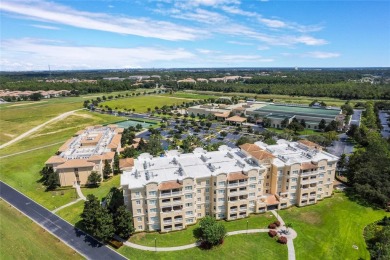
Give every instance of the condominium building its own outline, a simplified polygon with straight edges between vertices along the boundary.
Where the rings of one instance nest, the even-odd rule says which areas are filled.
[[[153,157],[148,154],[142,154],[134,162],[134,167],[130,170],[124,171],[121,177],[121,185],[123,189],[125,204],[133,215],[134,226],[137,231],[147,231],[159,230],[163,232],[182,229],[207,215],[213,216],[217,219],[223,219],[232,220],[246,217],[252,213],[261,213],[269,210],[286,208],[292,205],[304,206],[315,203],[323,198],[331,196],[336,162],[338,158],[321,150],[319,146],[308,141],[294,142],[279,140],[277,145],[267,145],[261,142],[253,144],[245,144],[238,148],[230,148],[226,146],[221,146],[218,151],[207,152],[200,148],[195,149],[193,153],[181,154],[177,151],[168,151],[165,157]]]
[[[110,125],[108,126],[91,126],[79,131],[59,148],[56,154],[48,159],[45,163],[46,166],[53,167],[53,170],[58,173],[61,186],[71,186],[75,183],[83,185],[88,184],[88,178],[93,170],[102,175],[103,168],[106,161],[112,166],[115,153],[118,153],[121,147],[121,137],[124,129],[120,128],[115,125]]]

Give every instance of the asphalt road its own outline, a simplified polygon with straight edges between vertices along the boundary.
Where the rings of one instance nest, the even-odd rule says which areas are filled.
[[[63,242],[88,259],[127,259],[116,252],[70,224],[49,211],[35,202],[4,183],[0,181],[0,197],[2,198],[19,210],[48,231],[63,241]]]
[[[361,110],[354,109],[353,112],[354,112],[351,117],[351,121],[350,123],[351,125],[355,125],[360,126],[360,123],[361,115],[363,111]]]

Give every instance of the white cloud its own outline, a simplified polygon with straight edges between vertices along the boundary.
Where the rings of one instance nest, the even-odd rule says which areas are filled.
[[[238,45],[246,46],[250,46],[254,45],[254,44],[246,42],[236,41],[227,41],[227,43]]]
[[[246,16],[252,17],[259,16],[257,13],[253,12],[251,12],[245,11],[241,9],[236,6],[222,6],[221,9],[226,12],[232,14],[236,14]]]
[[[209,11],[202,9],[198,8],[193,12],[184,12],[177,9],[172,9],[171,12],[171,17],[187,20],[194,21],[201,23],[210,24],[217,24],[222,23],[227,21],[226,17],[218,13]]]
[[[67,25],[80,28],[110,32],[114,33],[134,35],[145,37],[149,37],[173,41],[180,40],[195,40],[201,35],[201,31],[189,27],[181,26],[169,22],[152,20],[147,18],[132,18],[124,16],[115,16],[102,13],[96,13],[79,11],[62,5],[46,2],[39,0],[33,0],[15,1],[3,0],[0,6],[0,10],[10,13],[24,16],[29,19],[38,20]]]
[[[178,0],[176,1],[175,2],[175,6],[179,8],[186,9],[190,9],[194,7],[203,6],[215,7],[228,4],[240,4],[240,1],[238,0],[190,0],[188,1]]]
[[[268,50],[271,48],[267,46],[258,46],[257,49],[258,50],[262,51],[264,50]]]
[[[267,26],[273,28],[282,28],[287,26],[287,24],[286,23],[279,20],[271,19],[262,18],[258,20],[261,20],[259,21],[265,24]]]
[[[196,51],[202,54],[208,54],[219,53],[219,51],[212,50],[206,49],[196,49]]]
[[[238,63],[247,62],[270,62],[274,61],[273,59],[265,58],[261,57],[263,56],[255,55],[223,55],[215,57],[215,60],[219,61],[223,61],[227,62],[231,61],[232,62],[240,62]]]
[[[93,46],[72,46],[44,40],[24,38],[25,39],[3,40],[1,47],[2,59],[0,63],[1,70],[38,70],[47,69],[47,64],[51,64],[54,69],[74,69],[123,68],[130,65],[134,67],[153,67],[156,62],[171,62],[179,60],[187,61],[195,57],[194,54],[181,48],[170,49],[166,48],[148,47],[126,48],[95,47]]]
[[[309,52],[302,55],[305,57],[317,58],[319,59],[336,58],[340,56],[340,54],[339,53],[329,52],[323,52],[318,51],[314,52]]]
[[[60,28],[53,26],[45,25],[35,24],[31,24],[30,26],[43,29],[52,30],[59,30]]]

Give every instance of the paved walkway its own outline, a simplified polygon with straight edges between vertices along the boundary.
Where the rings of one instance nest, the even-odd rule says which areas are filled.
[[[76,190],[79,197],[81,199],[85,201],[87,200],[85,196],[84,195],[81,190],[80,185],[79,186],[76,182],[73,186]]]
[[[41,128],[50,123],[63,119],[77,111],[82,110],[84,109],[79,109],[77,110],[69,111],[49,120],[44,123],[37,126],[22,134],[15,138],[4,144],[0,145],[0,149],[2,149],[24,138],[37,131]]]
[[[284,236],[287,237],[288,256],[288,260],[294,260],[296,259],[295,254],[295,249],[293,243],[293,238],[294,240],[297,236],[297,235],[296,231],[291,228],[289,228],[288,233],[286,232],[285,223],[281,217],[275,210],[271,210],[272,214],[274,214],[281,224],[277,231],[279,232],[279,234]]]
[[[62,206],[55,209],[50,212],[55,213],[60,210],[67,207],[72,205],[82,200],[83,199],[79,198],[75,200]]]
[[[49,147],[60,144],[62,144],[65,142],[63,141],[59,142],[58,142],[47,145],[34,148],[15,153],[2,156],[0,156],[0,160],[1,159],[17,155],[26,153],[37,150]]]

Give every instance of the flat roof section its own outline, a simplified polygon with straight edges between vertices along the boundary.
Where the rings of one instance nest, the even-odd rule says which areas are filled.
[[[257,109],[254,111],[267,111],[271,113],[285,114],[287,113],[312,115],[318,117],[320,116],[325,117],[334,116],[334,117],[340,114],[341,109],[338,110],[334,109],[315,108],[309,107],[290,106],[284,105],[278,105],[270,104],[263,107]]]

